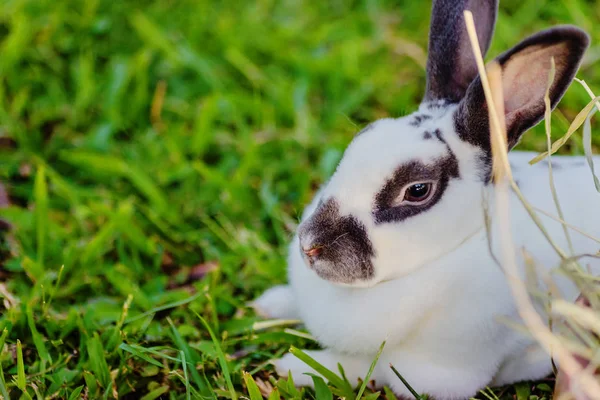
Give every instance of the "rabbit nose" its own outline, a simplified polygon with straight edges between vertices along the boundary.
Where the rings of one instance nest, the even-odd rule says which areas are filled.
[[[302,248],[303,253],[308,257],[311,258],[317,257],[321,252],[322,251],[321,247],[312,247],[310,248]]]

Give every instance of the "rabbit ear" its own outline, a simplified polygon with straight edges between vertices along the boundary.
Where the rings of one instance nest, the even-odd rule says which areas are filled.
[[[427,64],[427,83],[424,101],[445,100],[452,102],[458,102],[464,95],[469,85],[477,75],[477,69],[465,24],[463,12],[467,10],[472,11],[475,23],[482,54],[486,53],[490,43],[494,28],[498,6],[498,0],[433,0]]]
[[[545,30],[529,37],[510,50],[501,55],[496,59],[501,67],[507,137],[509,149],[515,146],[524,132],[538,123],[543,119],[545,108],[544,98],[548,82],[548,78],[551,67],[551,58],[555,58],[555,76],[549,94],[552,110],[557,105],[575,76],[589,42],[589,37],[585,32],[576,27],[564,25]],[[470,86],[464,99],[460,102],[455,118],[457,132],[462,139],[481,147],[489,154],[491,150],[487,105],[480,79],[478,76]]]

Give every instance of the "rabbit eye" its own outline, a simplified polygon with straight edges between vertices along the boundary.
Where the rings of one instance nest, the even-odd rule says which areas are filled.
[[[424,203],[431,198],[435,188],[434,182],[418,182],[406,187],[398,198],[395,205],[397,206],[404,205],[419,205]]]

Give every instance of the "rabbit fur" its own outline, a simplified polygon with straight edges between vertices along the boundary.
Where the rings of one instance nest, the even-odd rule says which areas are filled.
[[[494,28],[498,5],[496,0],[433,0],[426,94],[416,113],[401,118],[377,120],[357,135],[347,148],[333,176],[325,183],[305,210],[288,252],[288,284],[270,288],[252,304],[260,315],[271,318],[300,319],[324,349],[306,352],[334,372],[339,362],[353,384],[365,376],[383,340],[387,342],[371,377],[379,388],[385,384],[401,397],[411,394],[388,366],[391,362],[417,391],[438,399],[466,399],[485,387],[541,378],[551,373],[551,359],[531,337],[510,327],[500,319],[520,320],[504,272],[496,261],[501,254],[494,205],[495,184],[491,178],[491,156],[487,107],[466,31],[463,15],[465,8],[473,12],[482,53],[488,49]],[[556,63],[556,75],[549,92],[553,109],[560,100],[577,71],[590,39],[577,27],[562,25],[537,33],[496,58],[502,68],[508,148],[514,147],[524,132],[542,120],[551,56]],[[594,187],[590,170],[583,157],[551,156],[555,183],[566,222],[591,234],[600,236],[600,213],[591,211],[600,199]],[[573,301],[579,292],[570,280],[553,273],[561,260],[511,191],[510,210],[514,248],[524,278],[523,247],[535,261],[539,274],[551,274],[563,296]],[[548,160],[535,165],[527,164],[536,154],[528,152],[510,152],[509,157],[515,179],[530,204],[556,216],[548,178]],[[274,362],[279,375],[286,376],[290,370],[297,386],[312,386],[312,369],[289,353]],[[539,213],[543,225],[563,250],[569,248],[562,224]],[[595,253],[599,244],[583,235],[570,230],[574,254]],[[595,259],[585,260],[592,268],[599,267]],[[485,206],[492,221],[487,230]]]

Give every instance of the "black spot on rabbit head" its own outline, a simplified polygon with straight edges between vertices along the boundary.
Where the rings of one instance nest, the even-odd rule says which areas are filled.
[[[417,114],[415,115],[414,115],[412,120],[409,124],[414,127],[419,127],[423,122],[431,119],[432,117],[431,115],[425,114]]]
[[[452,151],[445,140],[442,133],[440,129],[439,128],[432,131],[425,131],[423,134],[423,139],[425,140],[436,139],[445,145],[449,153],[453,155]]]
[[[427,101],[426,104],[426,108],[431,111],[435,111],[446,108],[448,105],[453,104],[452,102],[444,99],[438,99],[440,100],[432,101]]]
[[[372,260],[374,253],[373,247],[364,225],[354,215],[341,215],[338,202],[333,197],[321,202],[312,215],[299,226],[298,234],[301,252],[307,265],[323,279],[337,283],[350,284],[359,281],[366,281],[373,277],[374,271]]]

